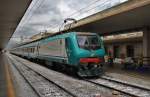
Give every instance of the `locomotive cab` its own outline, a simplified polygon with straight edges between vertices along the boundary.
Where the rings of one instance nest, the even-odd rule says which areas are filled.
[[[76,39],[77,39],[78,47],[78,52],[79,52],[78,56],[78,60],[79,68],[78,75],[83,76],[98,76],[102,74],[103,74],[103,70],[102,67],[103,63],[103,59],[104,53],[105,53],[103,44],[101,39],[98,35],[94,33],[89,33],[83,34],[79,33],[81,34],[77,34]]]

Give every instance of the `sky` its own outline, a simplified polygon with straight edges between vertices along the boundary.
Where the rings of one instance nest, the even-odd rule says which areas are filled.
[[[8,45],[8,47],[10,47],[20,43],[21,42],[21,38],[20,37],[26,38],[27,39],[33,35],[47,30],[49,32],[56,32],[58,31],[60,26],[66,18],[73,18],[77,20],[79,20],[93,14],[116,5],[120,3],[126,2],[128,0],[33,0],[25,14],[22,19],[15,31]]]

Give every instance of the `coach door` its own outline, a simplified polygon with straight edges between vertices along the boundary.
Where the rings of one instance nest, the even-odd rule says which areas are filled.
[[[39,56],[39,52],[40,44],[39,46],[40,42],[37,42],[37,45],[35,49],[36,53],[35,51],[36,55],[36,57]]]

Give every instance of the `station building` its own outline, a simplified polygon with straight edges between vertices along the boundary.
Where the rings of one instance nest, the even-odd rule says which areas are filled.
[[[126,34],[114,35],[106,36],[102,39],[104,39],[104,43],[106,51],[106,53],[110,52],[112,57],[115,58],[121,58],[122,56],[127,57],[139,57],[143,55],[143,32],[138,32],[136,33],[135,32]]]

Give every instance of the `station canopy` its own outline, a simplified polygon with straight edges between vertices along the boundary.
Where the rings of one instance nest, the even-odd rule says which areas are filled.
[[[2,0],[0,4],[0,49],[1,49],[5,48],[8,42],[20,21],[23,16],[25,12],[32,0]]]

